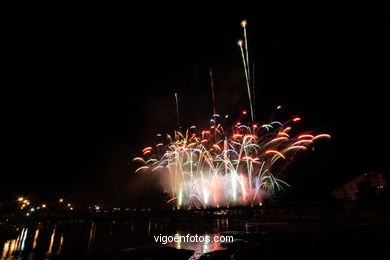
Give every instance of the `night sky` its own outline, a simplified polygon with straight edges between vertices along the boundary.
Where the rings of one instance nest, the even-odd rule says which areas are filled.
[[[207,125],[212,109],[208,72],[211,67],[215,76],[216,109],[218,113],[233,116],[248,108],[248,104],[240,53],[236,43],[242,36],[240,21],[247,18],[250,56],[255,65],[256,117],[261,123],[270,120],[277,105],[283,105],[283,111],[273,117],[282,121],[296,115],[302,117],[299,129],[331,133],[332,142],[322,142],[316,148],[316,152],[301,156],[287,171],[287,181],[293,185],[290,192],[302,196],[323,196],[355,176],[371,170],[388,171],[388,154],[382,152],[388,145],[388,95],[384,92],[389,85],[389,41],[387,37],[390,28],[381,14],[334,12],[283,12],[262,10],[257,12],[229,14],[175,12],[156,15],[146,12],[142,15],[121,11],[117,13],[102,9],[98,12],[66,12],[27,16],[17,15],[7,20],[2,42],[3,69],[1,146],[3,151],[0,187],[0,200],[11,200],[20,195],[26,195],[34,199],[53,201],[62,196],[71,199],[77,205],[100,203],[107,207],[120,206],[156,206],[163,200],[158,185],[153,178],[137,176],[134,172],[135,166],[131,161],[146,146],[154,144],[154,136],[159,133],[171,133],[176,127],[174,92],[179,94],[180,118],[183,127]]]

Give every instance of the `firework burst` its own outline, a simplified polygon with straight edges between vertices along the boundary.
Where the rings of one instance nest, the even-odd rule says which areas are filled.
[[[222,125],[216,123],[212,118],[210,128],[200,131],[194,126],[184,132],[175,131],[173,139],[170,135],[163,139],[160,134],[161,142],[154,146],[143,149],[143,157],[138,157],[133,160],[143,164],[136,172],[148,171],[157,174],[164,174],[168,179],[169,186],[167,190],[170,197],[167,203],[175,203],[177,208],[194,206],[198,208],[237,205],[251,205],[260,203],[265,196],[269,196],[289,185],[279,177],[286,165],[290,163],[296,155],[314,144],[316,140],[323,138],[330,138],[329,134],[317,134],[305,133],[297,135],[291,135],[294,124],[300,121],[300,118],[294,118],[283,124],[277,121],[261,125],[254,124],[248,125],[237,123],[229,130],[225,130]]]

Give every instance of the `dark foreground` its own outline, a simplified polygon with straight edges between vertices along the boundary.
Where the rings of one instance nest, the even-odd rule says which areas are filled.
[[[199,259],[277,259],[281,258],[290,259],[332,259],[341,257],[347,259],[373,259],[377,258],[389,259],[390,226],[378,226],[362,223],[349,224],[333,223],[289,223],[284,225],[264,227],[262,232],[236,235],[237,241],[231,244],[226,245],[227,249],[222,251],[217,251],[205,254]]]
[[[131,223],[127,226],[123,223],[93,223],[94,229],[89,230],[85,228],[91,223],[56,223],[53,230],[49,228],[50,224],[41,225],[39,230],[11,240],[0,239],[1,259],[190,259],[273,259],[277,258],[300,259],[329,259],[337,257],[344,257],[348,259],[372,259],[376,258],[389,259],[390,225],[377,225],[363,221],[349,222],[320,221],[259,223],[239,221],[231,225],[231,231],[222,225],[219,230],[214,223],[193,223],[195,228],[188,227],[189,223],[175,224],[171,223],[172,227],[153,230],[155,227],[150,228],[150,221],[148,225],[149,231],[156,234],[162,232],[169,234],[201,233],[201,229],[207,229],[215,233],[234,236],[234,243],[215,245],[193,245],[189,244],[181,245],[173,243],[166,245],[158,244],[151,238],[152,234],[142,234],[141,229],[131,234],[124,229],[135,224],[142,226],[142,223]],[[151,224],[156,226],[167,225],[158,221]],[[85,245],[81,245],[85,237]],[[40,238],[37,232],[41,232]]]
[[[132,259],[297,259],[333,259],[337,258],[354,259],[390,259],[390,217],[388,204],[375,205],[369,204],[347,208],[347,210],[321,214],[309,214],[305,211],[300,214],[288,214],[284,211],[247,211],[240,209],[228,212],[219,210],[196,212],[189,211],[164,213],[148,212],[137,215],[106,214],[78,215],[57,217],[27,218],[23,220],[16,218],[0,222],[0,259],[105,259],[109,260]],[[211,242],[207,243],[175,242],[164,244],[155,241],[155,236],[185,236],[188,235],[233,236],[234,241],[230,243]]]

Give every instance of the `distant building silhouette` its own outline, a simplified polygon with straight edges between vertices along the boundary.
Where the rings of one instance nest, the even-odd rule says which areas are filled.
[[[370,197],[381,191],[385,190],[387,188],[387,184],[386,177],[384,173],[373,172],[369,172],[361,175],[340,187],[340,188],[332,192],[332,194],[335,198],[345,200],[352,200],[365,199]]]

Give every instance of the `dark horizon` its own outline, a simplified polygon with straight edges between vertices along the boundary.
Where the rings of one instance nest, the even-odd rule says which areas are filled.
[[[5,119],[2,136],[5,166],[0,184],[0,201],[15,199],[19,196],[29,196],[34,200],[55,201],[62,196],[80,205],[99,203],[109,207],[157,206],[165,200],[152,178],[140,177],[134,173],[136,167],[131,159],[141,154],[142,148],[153,143],[154,134],[172,132],[176,127],[174,92],[179,94],[180,118],[183,128],[193,125],[206,125],[212,114],[212,107],[208,72],[211,67],[214,74],[217,113],[237,115],[248,106],[240,54],[236,41],[242,38],[240,23],[242,19],[247,19],[250,54],[255,65],[256,105],[256,118],[261,122],[267,122],[277,106],[282,105],[281,121],[295,115],[302,117],[301,131],[314,130],[332,135],[332,141],[319,145],[314,154],[300,156],[287,171],[287,177],[292,186],[288,192],[293,198],[322,197],[354,177],[369,171],[389,172],[386,154],[382,152],[387,145],[385,124],[388,116],[386,88],[389,82],[387,77],[389,52],[388,27],[383,16],[375,14],[361,16],[341,13],[296,14],[274,13],[266,14],[260,13],[228,15],[163,15],[140,18],[120,14],[69,16],[58,13],[32,21],[26,17],[9,22],[5,36],[6,76],[3,98]]]

